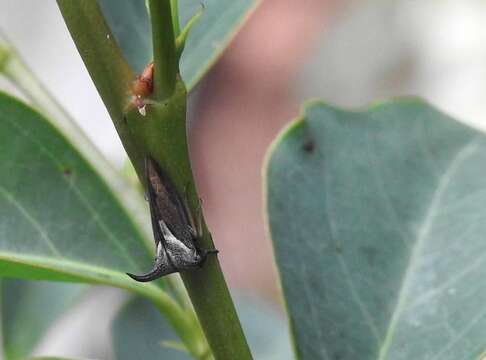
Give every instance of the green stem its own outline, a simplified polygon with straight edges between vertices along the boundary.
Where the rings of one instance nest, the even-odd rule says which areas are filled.
[[[143,173],[144,157],[131,136],[125,121],[125,113],[129,105],[130,85],[135,78],[134,73],[122,55],[121,51],[104,18],[96,0],[73,1],[69,0],[56,0],[68,29],[103,102],[109,113],[126,151],[139,176]]]
[[[251,354],[240,324],[234,305],[216,256],[211,256],[200,270],[183,272],[181,275],[215,359],[252,359]],[[187,146],[185,113],[187,100],[184,85],[178,80],[172,97],[159,104],[152,107],[151,112],[152,119],[148,117],[147,121],[141,122],[129,117],[128,122],[137,141],[169,174],[181,193],[185,187],[190,195],[189,201],[193,211],[197,208],[199,201],[193,178]],[[170,4],[170,0],[149,0],[154,46],[154,63],[155,87],[157,92],[157,83],[161,81],[156,75],[165,74],[170,68],[174,72],[166,78],[176,79],[177,69],[173,64],[177,59],[174,35],[172,31]],[[209,231],[204,223],[204,233],[199,242],[201,247],[212,249],[214,245]]]
[[[252,359],[250,351],[244,335],[222,272],[218,260],[214,258],[208,260],[202,269],[198,271],[182,273],[182,276],[197,315],[212,351],[215,359],[228,359],[243,360]],[[201,240],[201,243],[208,243],[208,235]]]
[[[9,44],[4,35],[0,34],[0,72],[41,111],[46,114],[48,119],[69,138],[72,143],[91,161],[95,163],[95,168],[101,172],[103,177],[114,191],[114,194],[128,196],[127,191],[131,199],[140,198],[127,184],[122,184],[123,182],[111,165],[85,135],[66,111],[47,90],[22,60],[13,47]],[[208,350],[208,346],[203,339],[203,334],[195,332],[194,317],[172,299],[166,292],[154,285],[131,282],[127,283],[125,278],[121,281],[115,276],[111,277],[107,276],[107,283],[120,288],[134,292],[152,301],[172,325],[193,357],[201,359]],[[131,204],[122,201],[130,210],[146,208],[144,203],[138,203],[136,207],[132,200]],[[139,230],[145,233],[143,239],[148,239],[153,235],[141,229],[148,227],[139,223]],[[153,251],[153,245],[151,241],[146,246]]]
[[[111,33],[96,1],[92,0],[77,1],[65,0],[58,0],[58,5],[68,28],[91,77],[113,121],[124,146],[135,168],[139,178],[143,178],[143,164],[144,154],[135,140],[131,135],[130,130],[127,126],[126,112],[129,107],[128,100],[129,86],[134,77]],[[114,281],[111,285],[134,291],[141,295],[150,299],[169,320],[186,346],[195,357],[199,357],[207,348],[206,342],[201,331],[197,332],[192,316],[163,291],[152,284],[148,288],[143,284]],[[146,212],[141,211],[134,216],[144,216],[144,221],[148,226]],[[138,112],[132,111],[132,115]],[[124,192],[120,189],[120,193]]]
[[[116,127],[126,151],[140,178],[144,184],[144,157],[150,155],[166,170],[181,194],[187,186],[191,209],[196,210],[199,201],[195,187],[189,158],[186,134],[186,104],[187,100],[185,87],[177,76],[177,57],[171,15],[170,0],[149,0],[154,39],[154,55],[155,99],[159,101],[154,104],[148,104],[146,116],[142,117],[134,108],[127,107],[127,90],[134,76],[114,40],[95,0],[74,1],[70,0],[57,0],[65,21],[89,73],[105,104]],[[182,276],[197,315],[215,359],[247,360],[252,358],[217,258],[215,255],[209,257],[201,270],[184,272]],[[209,249],[214,247],[210,234],[204,225],[204,236],[199,240],[200,246]],[[191,334],[199,334],[199,326],[192,329]],[[205,343],[199,342],[202,350]]]
[[[154,61],[154,98],[160,101],[166,100],[174,94],[176,81],[176,76],[178,72],[178,60],[176,51],[174,29],[172,19],[171,0],[149,0],[149,5],[151,17]]]
[[[179,11],[178,0],[170,0],[171,10],[172,19],[174,32],[174,37],[178,37],[180,33],[179,13]]]

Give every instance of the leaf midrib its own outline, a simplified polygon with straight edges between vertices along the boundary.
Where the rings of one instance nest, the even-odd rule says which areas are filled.
[[[465,159],[471,155],[476,149],[478,144],[475,140],[463,146],[457,153],[442,176],[432,198],[430,205],[425,214],[424,220],[419,228],[417,239],[413,246],[407,268],[404,274],[399,294],[397,303],[395,307],[387,330],[386,335],[379,352],[378,360],[386,360],[389,351],[393,343],[394,337],[399,320],[401,314],[405,308],[406,297],[410,288],[414,270],[424,244],[427,238],[441,201],[442,197],[446,190],[454,174]]]
[[[8,202],[10,202],[19,212],[32,226],[40,235],[40,236],[44,241],[48,247],[52,252],[53,255],[57,257],[61,257],[61,254],[48,234],[44,229],[40,223],[31,215],[23,205],[18,202],[6,188],[0,185],[0,194],[4,196]]]

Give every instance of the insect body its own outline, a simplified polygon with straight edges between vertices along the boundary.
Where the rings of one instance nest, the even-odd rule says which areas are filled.
[[[148,274],[140,275],[128,274],[132,279],[143,282],[151,281],[168,274],[197,267],[201,267],[209,254],[219,252],[216,250],[210,250],[200,249],[195,242],[202,236],[200,213],[198,213],[198,223],[196,224],[186,203],[182,201],[177,191],[166,174],[162,172],[156,162],[148,156],[145,161],[148,199],[150,207],[152,225],[156,249],[156,255],[154,267]]]

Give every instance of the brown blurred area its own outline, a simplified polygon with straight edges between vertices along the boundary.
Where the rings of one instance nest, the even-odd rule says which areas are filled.
[[[268,298],[274,298],[278,292],[271,242],[265,228],[263,206],[263,163],[266,152],[271,142],[282,128],[297,115],[299,106],[292,97],[292,82],[299,68],[313,45],[317,35],[324,30],[327,16],[331,10],[331,0],[264,0],[252,15],[213,70],[198,90],[198,97],[194,109],[190,140],[192,160],[199,190],[203,198],[204,213],[216,245],[220,251],[220,260],[229,285],[234,288],[255,292]]]

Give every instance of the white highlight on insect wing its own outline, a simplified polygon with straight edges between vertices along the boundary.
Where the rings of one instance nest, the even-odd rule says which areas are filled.
[[[139,113],[143,116],[146,116],[146,107],[145,105],[141,107],[138,107],[138,109]]]
[[[177,246],[177,247],[182,248],[186,251],[192,251],[185,244],[176,238],[168,228],[164,221],[160,220],[159,223],[160,228],[167,243]]]

